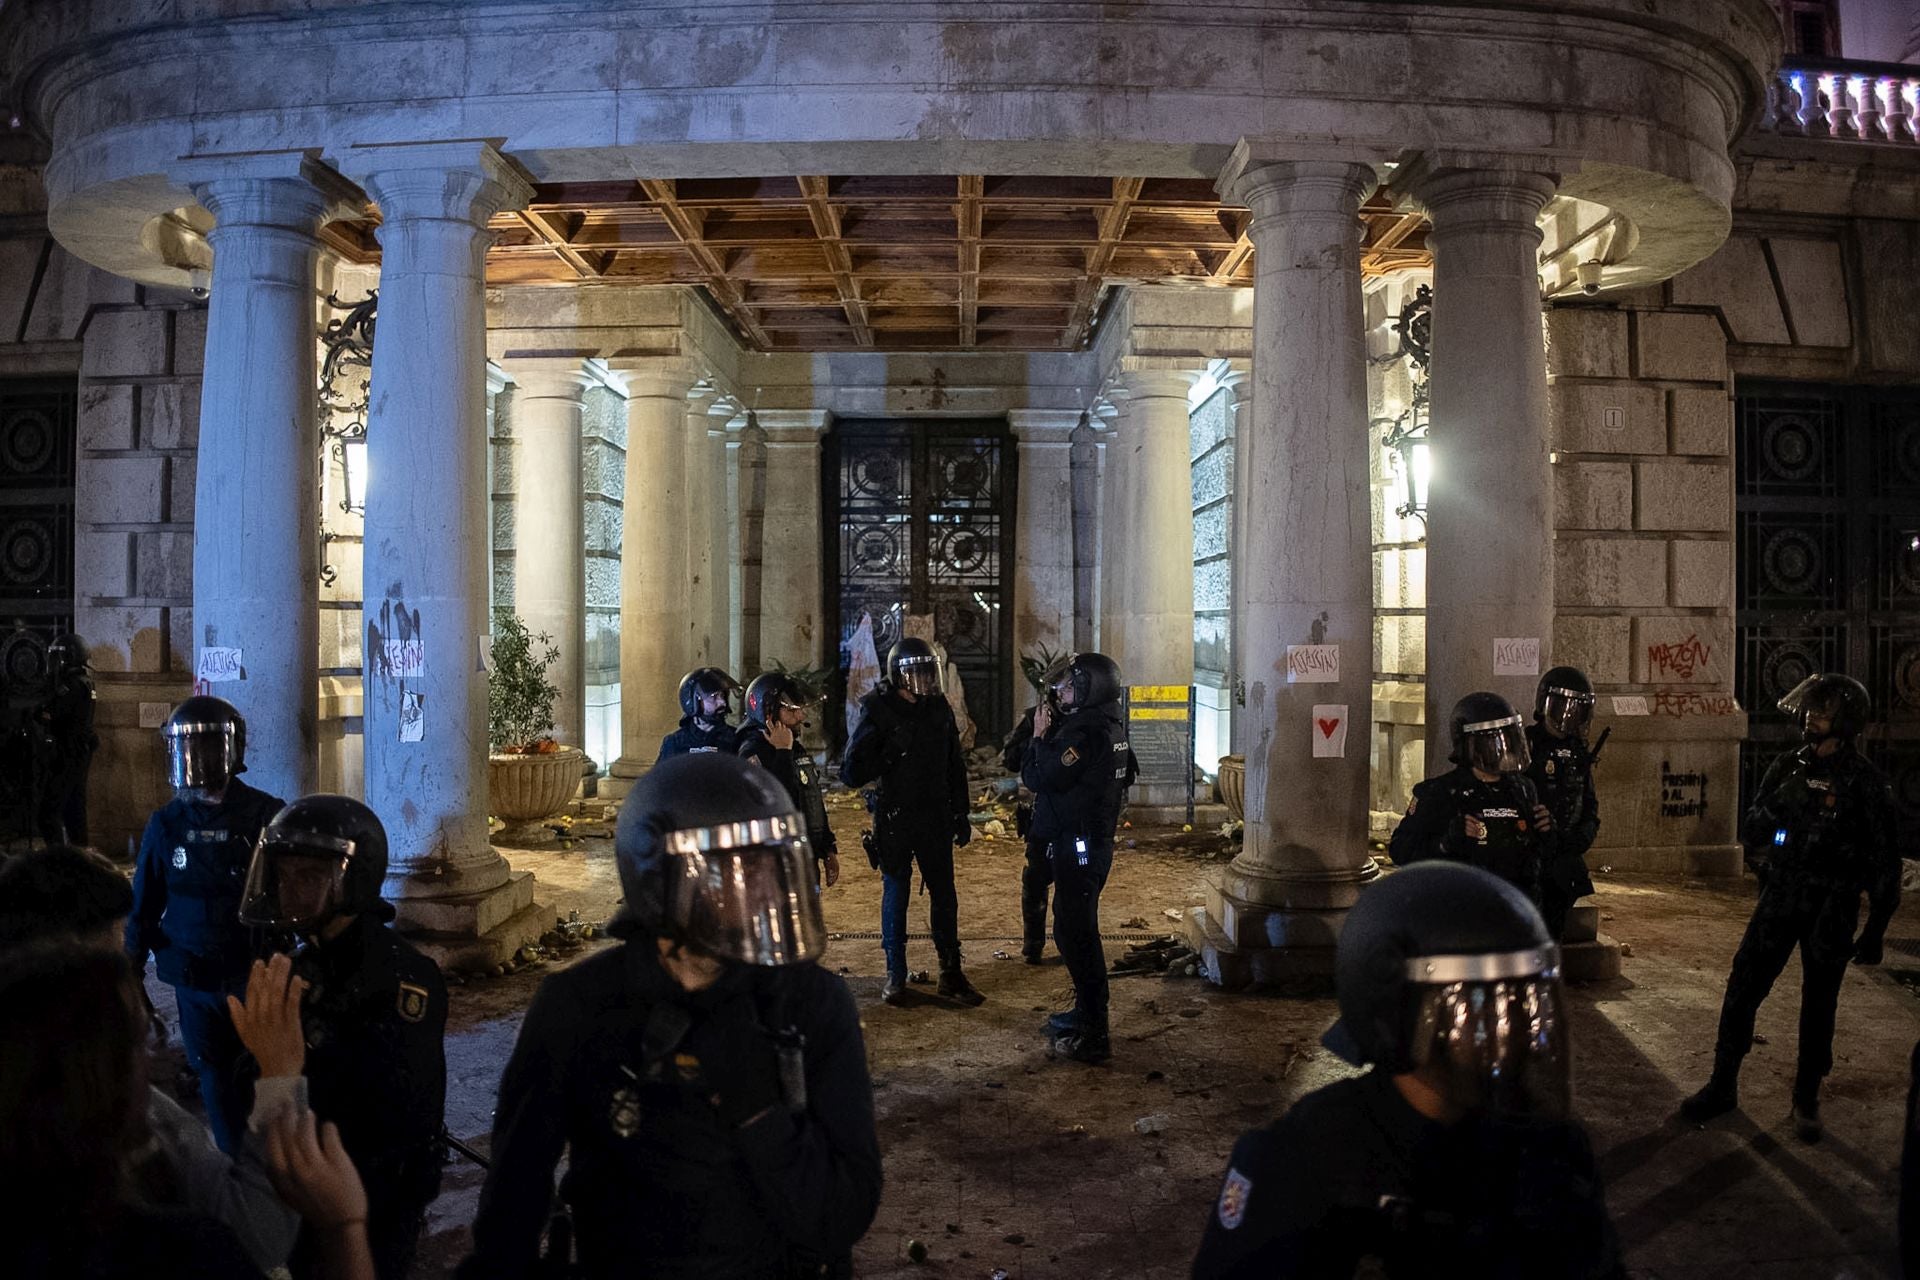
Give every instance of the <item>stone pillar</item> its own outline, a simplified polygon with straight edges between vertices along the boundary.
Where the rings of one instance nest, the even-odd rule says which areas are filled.
[[[1130,509],[1129,480],[1131,473],[1132,436],[1125,429],[1125,414],[1116,411],[1108,418],[1101,434],[1098,536],[1099,555],[1098,650],[1122,666],[1123,676],[1131,678],[1126,666],[1127,642],[1129,564],[1132,542],[1123,513]]]
[[[1075,580],[1072,435],[1082,415],[1072,410],[1013,410],[1008,417],[1018,448],[1017,508],[1015,526],[1014,658],[1041,646],[1063,652],[1073,648]],[[1031,694],[1023,680],[1016,690],[1016,704],[1024,708]]]
[[[721,482],[709,437],[709,415],[718,393],[705,386],[692,392],[687,404],[683,445],[686,461],[689,516],[687,553],[685,653],[688,667],[715,665],[715,647],[711,627],[714,614],[713,543],[715,506],[724,506],[724,489],[716,496],[716,485]]]
[[[1254,397],[1250,374],[1236,368],[1220,381],[1234,398],[1230,422],[1234,451],[1229,552],[1230,586],[1229,643],[1230,751],[1244,756],[1247,750],[1250,718],[1243,703],[1249,668],[1242,587],[1249,581],[1247,557],[1245,513],[1249,513],[1253,499],[1252,481],[1249,467]]]
[[[1193,557],[1189,411],[1188,394],[1198,372],[1164,368],[1130,368],[1120,376],[1124,391],[1122,448],[1126,455],[1125,505],[1118,513],[1116,535],[1127,544],[1124,677],[1131,685],[1188,685],[1193,679]],[[1129,356],[1122,366],[1141,362]]]
[[[1070,488],[1072,521],[1073,590],[1072,629],[1068,641],[1074,651],[1095,649],[1097,619],[1097,576],[1099,568],[1098,501],[1100,447],[1088,412],[1082,412],[1070,435]]]
[[[1242,609],[1248,728],[1244,844],[1204,911],[1190,913],[1190,929],[1212,980],[1225,986],[1330,976],[1339,926],[1362,886],[1376,874],[1367,849],[1372,630],[1368,464],[1371,439],[1365,394],[1358,206],[1375,181],[1365,165],[1320,162],[1249,165],[1240,157],[1221,185],[1251,209],[1256,261],[1252,371],[1255,429],[1244,438],[1247,491],[1260,499],[1237,506],[1242,571],[1235,582]],[[1329,682],[1289,683],[1288,646],[1338,646],[1338,678]],[[1316,754],[1316,741],[1345,732],[1343,754]],[[1345,707],[1330,736],[1320,706]]]
[[[1432,466],[1426,536],[1427,769],[1441,770],[1450,752],[1449,716],[1453,703],[1469,692],[1492,689],[1529,713],[1539,671],[1550,665],[1554,606],[1552,496],[1540,290],[1537,277],[1538,215],[1556,187],[1553,179],[1535,172],[1442,170],[1415,177],[1411,190],[1429,212],[1434,259],[1430,430]],[[1538,641],[1538,664],[1533,674],[1494,674],[1495,640]]]
[[[548,634],[559,655],[548,676],[560,694],[554,705],[554,737],[564,745],[585,749],[585,596],[582,441],[585,392],[598,381],[575,359],[518,359],[505,363],[516,384],[513,408],[515,467],[515,610],[533,635]]]
[[[609,771],[615,779],[636,779],[655,763],[662,738],[676,727],[680,716],[677,687],[688,668],[686,651],[688,510],[685,438],[688,396],[696,379],[690,367],[680,361],[612,361],[614,369],[626,376],[628,425],[622,522],[621,599],[621,754]],[[615,784],[612,794],[624,794],[626,787]]]
[[[728,440],[727,424],[737,411],[736,401],[721,399],[710,407],[703,431],[696,429],[696,434],[703,437],[712,479],[708,494],[707,557],[703,565],[709,580],[708,661],[734,673],[738,656],[733,646],[734,578],[730,531],[735,527],[734,511],[735,489],[730,476],[733,453]]]
[[[488,843],[487,690],[481,647],[489,633],[483,269],[489,217],[526,201],[531,190],[490,144],[462,142],[352,148],[342,166],[381,207],[381,299],[368,418],[369,476],[364,555],[366,800],[387,826],[391,862],[385,892],[399,901],[402,926],[480,941],[440,955],[448,963],[496,963],[539,929],[531,920],[532,877],[514,874]]]
[[[837,617],[822,618],[820,463],[820,440],[829,422],[826,410],[767,411],[757,415],[766,433],[763,507],[760,547],[760,658],[752,671],[744,668],[736,675],[745,681],[777,660],[792,666],[820,666],[826,657],[829,638],[837,645]]]
[[[336,174],[300,154],[190,160],[179,173],[215,219],[199,433],[200,466],[196,469],[193,553],[193,660],[209,648],[238,651],[237,679],[214,682],[209,691],[232,701],[248,719],[248,782],[288,800],[315,790],[318,768],[318,617],[319,439],[317,434],[315,278],[318,227],[327,210],[351,191]]]
[[[737,576],[735,640],[731,650],[741,673],[758,673],[762,659],[762,619],[763,553],[767,475],[768,433],[759,423],[758,415],[750,410],[737,440],[728,444],[733,460],[729,487],[734,496],[735,525],[730,534],[734,553],[733,564]]]

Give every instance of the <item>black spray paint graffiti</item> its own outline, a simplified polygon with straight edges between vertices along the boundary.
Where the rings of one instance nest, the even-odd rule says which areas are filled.
[[[1708,808],[1707,786],[1709,777],[1705,771],[1675,772],[1669,762],[1663,761],[1661,772],[1661,818],[1691,818],[1704,816]]]
[[[424,679],[425,655],[420,612],[406,606],[397,590],[382,601],[377,620],[367,621],[364,659],[370,680],[379,687],[379,703],[383,711],[400,713],[400,741],[421,741],[423,726],[423,698],[418,690],[408,690],[408,682]]]

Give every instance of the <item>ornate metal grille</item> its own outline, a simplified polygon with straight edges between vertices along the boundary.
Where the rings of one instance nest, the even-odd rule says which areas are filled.
[[[841,422],[826,441],[827,583],[843,643],[865,611],[873,620],[875,643],[883,660],[908,615],[932,614],[936,637],[945,645],[964,682],[969,709],[986,742],[1006,733],[1012,718],[1012,539],[1016,454],[1003,422],[874,420]]]
[[[1892,777],[1907,842],[1920,835],[1920,398],[1908,392],[1800,384],[1742,384],[1738,401],[1736,511],[1738,574],[1736,687],[1753,725],[1742,753],[1743,804],[1772,758],[1795,745],[1795,727],[1774,708],[1777,699],[1810,673],[1843,670],[1867,684],[1877,715],[1867,751]]]
[[[72,378],[0,378],[0,669],[9,706],[36,702],[45,691],[47,647],[55,636],[72,628],[74,605],[74,505],[77,384]]]

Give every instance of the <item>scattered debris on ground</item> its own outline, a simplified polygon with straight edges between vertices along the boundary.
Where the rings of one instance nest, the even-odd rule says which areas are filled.
[[[1170,978],[1198,976],[1198,958],[1195,952],[1176,937],[1167,935],[1141,943],[1129,944],[1124,955],[1111,963],[1110,976],[1124,976],[1160,973]]]

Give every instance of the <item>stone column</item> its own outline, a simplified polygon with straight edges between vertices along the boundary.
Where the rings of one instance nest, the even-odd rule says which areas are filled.
[[[1122,665],[1123,677],[1132,678],[1126,666],[1127,644],[1129,562],[1133,544],[1124,515],[1130,508],[1129,481],[1131,473],[1132,438],[1126,430],[1125,413],[1116,411],[1107,417],[1100,444],[1098,541],[1099,551],[1098,651]]]
[[[366,799],[388,828],[391,863],[385,892],[400,901],[403,926],[484,939],[476,963],[518,944],[510,935],[530,916],[532,877],[515,875],[488,842],[487,688],[481,647],[489,633],[483,268],[488,218],[526,201],[531,190],[492,146],[481,142],[353,147],[342,164],[383,211],[381,302],[373,364],[368,430],[370,476],[365,527],[365,689]]]
[[[1073,594],[1071,635],[1066,637],[1069,647],[1076,651],[1095,649],[1096,607],[1099,548],[1098,498],[1100,447],[1088,412],[1082,412],[1069,436]]]
[[[759,424],[758,415],[750,410],[737,440],[728,442],[732,461],[730,483],[736,520],[730,535],[738,586],[736,597],[738,605],[734,628],[736,639],[731,650],[741,673],[758,673],[762,659],[762,598],[768,432]]]
[[[706,572],[710,583],[708,598],[710,613],[708,624],[710,662],[734,673],[737,660],[732,634],[734,623],[734,579],[730,532],[735,526],[734,510],[735,488],[730,475],[733,452],[728,443],[727,424],[738,411],[737,402],[724,398],[710,406],[704,431],[697,431],[704,439],[712,481],[709,493]]]
[[[199,437],[202,465],[196,470],[193,567],[194,660],[208,648],[238,651],[238,679],[216,681],[209,690],[232,701],[248,720],[248,781],[288,800],[315,790],[318,767],[318,616],[319,440],[317,432],[315,279],[318,226],[331,205],[350,193],[349,185],[316,161],[297,154],[191,160],[178,173],[215,219]]]
[[[554,707],[554,737],[564,745],[585,749],[585,596],[582,443],[585,392],[598,382],[576,359],[510,359],[505,366],[515,381],[513,424],[515,460],[515,610],[533,635],[548,634],[559,655],[548,677],[560,693]]]
[[[682,445],[686,459],[686,487],[689,511],[687,556],[685,653],[689,668],[713,664],[714,645],[711,630],[713,614],[713,508],[724,503],[724,492],[716,499],[715,487],[720,478],[714,463],[708,431],[709,412],[717,394],[712,388],[700,388],[691,393],[687,404]]]
[[[1340,922],[1374,871],[1367,849],[1372,632],[1368,458],[1371,441],[1365,392],[1358,206],[1375,182],[1370,167],[1340,162],[1249,164],[1240,156],[1221,186],[1251,209],[1256,262],[1252,369],[1254,428],[1244,439],[1247,492],[1259,498],[1236,509],[1243,570],[1235,582],[1242,609],[1248,728],[1244,843],[1205,912],[1194,911],[1189,924],[1213,980],[1225,985],[1329,976]],[[1337,645],[1339,678],[1330,682],[1288,684],[1288,646]],[[1344,706],[1344,754],[1315,755],[1317,738],[1328,736],[1319,705]]]
[[[1015,657],[1041,646],[1064,652],[1073,648],[1074,546],[1072,434],[1081,415],[1073,410],[1013,410],[1008,417],[1018,448],[1017,508],[1014,533],[1015,552],[1014,637]],[[1023,680],[1016,689],[1016,704],[1023,707],[1031,698]]]
[[[1118,513],[1116,535],[1128,545],[1124,595],[1126,602],[1124,676],[1131,685],[1186,685],[1192,682],[1194,632],[1191,458],[1188,394],[1198,371],[1149,367],[1125,369],[1120,378],[1125,394],[1121,445],[1126,457],[1125,505]],[[1140,358],[1128,357],[1122,366],[1140,363]]]
[[[636,779],[656,762],[661,739],[676,727],[681,714],[677,697],[678,683],[687,671],[686,649],[688,512],[685,438],[688,395],[696,379],[691,367],[680,361],[634,360],[610,362],[626,378],[628,426],[622,523],[621,598],[621,754],[609,771],[615,779]],[[627,788],[616,783],[612,793],[622,795]]]
[[[735,673],[746,681],[777,659],[790,665],[818,666],[824,662],[829,641],[837,645],[837,617],[822,619],[820,441],[829,421],[825,410],[762,410],[757,416],[766,433],[763,510],[760,550],[760,658],[754,670]]]
[[[1247,752],[1249,717],[1241,700],[1245,695],[1248,654],[1242,586],[1249,581],[1245,535],[1247,523],[1244,515],[1252,510],[1253,494],[1249,464],[1254,392],[1249,373],[1235,368],[1220,383],[1233,397],[1230,431],[1234,444],[1234,461],[1229,550],[1230,582],[1229,645],[1230,751],[1243,755]]]
[[[1490,688],[1529,713],[1539,671],[1549,666],[1554,609],[1552,496],[1540,293],[1537,275],[1538,215],[1556,187],[1552,178],[1530,172],[1443,170],[1416,177],[1411,188],[1433,220],[1428,242],[1435,253],[1430,429],[1432,466],[1426,536],[1427,760],[1429,774],[1442,769],[1449,753],[1449,713],[1454,702],[1469,692]],[[1538,668],[1534,674],[1494,675],[1494,647],[1497,639],[1538,640]]]

